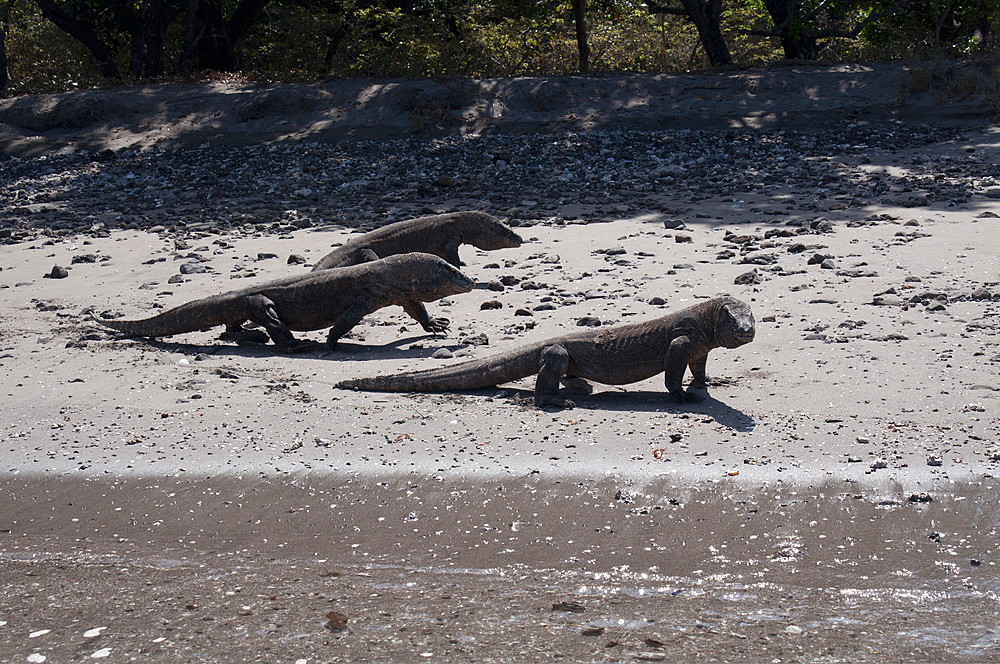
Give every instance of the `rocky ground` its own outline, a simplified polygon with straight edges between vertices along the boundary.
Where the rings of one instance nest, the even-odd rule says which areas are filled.
[[[0,335],[0,370],[6,395],[0,423],[0,662],[88,659],[178,661],[995,661],[1000,659],[1000,626],[996,621],[998,314],[999,133],[981,108],[898,101],[899,67],[748,72],[593,81],[449,82],[264,90],[228,88],[138,91],[0,101],[0,121],[12,128],[0,166],[0,296],[8,323]],[[218,340],[218,329],[157,341],[123,339],[87,321],[87,308],[136,316],[260,280],[301,272],[352,232],[427,213],[477,208],[503,218],[527,240],[520,249],[461,252],[477,291],[428,306],[453,320],[445,337],[425,337],[402,312],[388,308],[364,320],[334,354],[275,355],[269,345],[244,349]],[[712,353],[706,401],[688,406],[665,402],[661,380],[573,395],[574,410],[539,410],[530,405],[531,380],[464,395],[375,395],[337,390],[337,380],[482,356],[566,331],[651,317],[725,291],[752,304],[758,339],[741,349]]]

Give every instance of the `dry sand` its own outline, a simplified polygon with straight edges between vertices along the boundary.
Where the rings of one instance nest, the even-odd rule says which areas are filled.
[[[220,329],[153,342],[118,338],[85,321],[85,307],[145,317],[154,301],[167,307],[243,285],[232,268],[250,265],[257,281],[308,270],[284,260],[293,253],[314,261],[350,233],[331,227],[197,239],[214,271],[167,283],[178,272],[174,241],[164,233],[127,230],[10,244],[0,252],[0,295],[6,323],[0,337],[3,388],[0,550],[0,662],[57,662],[90,658],[147,661],[999,661],[997,610],[998,303],[972,293],[997,288],[1000,200],[977,194],[963,204],[841,206],[816,198],[830,233],[763,239],[765,232],[817,213],[766,214],[808,194],[772,188],[736,198],[711,196],[688,207],[683,231],[665,229],[663,212],[624,213],[603,224],[540,223],[521,229],[524,247],[489,253],[463,247],[464,269],[482,288],[427,307],[453,321],[445,337],[426,336],[398,309],[385,309],[365,319],[334,354],[275,355],[270,345],[248,349],[216,341]],[[370,394],[337,390],[338,379],[450,363],[429,356],[440,347],[473,358],[577,329],[578,318],[594,315],[606,324],[643,320],[725,291],[753,305],[758,337],[748,347],[711,353],[709,397],[698,405],[666,401],[661,378],[573,397],[578,408],[561,411],[530,406],[531,381],[463,394]],[[761,116],[806,89],[818,112],[881,122],[916,119],[962,123],[963,139],[884,155],[864,167],[874,170],[906,169],[918,155],[1000,157],[1000,133],[970,107],[873,106],[843,99],[845,80],[866,90],[891,90],[899,71],[840,71],[831,93],[820,94],[818,70],[806,69],[771,96],[714,98],[713,121]],[[733,279],[755,266],[717,260],[727,232],[757,236],[761,252],[776,255],[781,272],[761,269],[762,283],[738,286]],[[74,145],[122,147],[93,128],[61,128],[7,146],[25,156]],[[610,120],[633,109],[666,124],[691,120],[645,97],[632,108],[600,107]],[[241,134],[247,123],[215,123],[219,141],[284,140],[274,128]],[[548,285],[546,289],[490,291],[484,285],[506,274]],[[82,252],[108,259],[74,265],[67,280],[42,277]],[[149,141],[216,140],[166,132],[163,124],[148,129]],[[554,308],[516,317],[515,309],[535,309],[554,289],[566,292]],[[732,80],[728,75],[692,76],[688,89]],[[806,262],[815,252],[834,256],[835,270]],[[940,309],[910,299],[944,293]],[[816,246],[800,254],[786,251],[794,241]],[[900,302],[872,304],[891,288]],[[171,88],[157,89],[164,104],[174,103]],[[462,343],[483,333],[488,346]],[[517,130],[543,121],[528,114]]]

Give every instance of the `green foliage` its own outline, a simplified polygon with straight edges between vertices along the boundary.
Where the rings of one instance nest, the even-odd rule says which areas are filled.
[[[11,4],[6,25],[6,46],[10,79],[7,89],[3,91],[5,97],[28,93],[63,91],[94,86],[102,82],[99,72],[86,49],[78,42],[46,20],[34,3],[23,0]]]
[[[249,35],[237,47],[243,77],[263,81],[306,81],[326,78],[455,75],[495,77],[576,73],[579,59],[571,1],[563,0],[272,0]],[[1000,16],[1000,0],[916,0],[881,17],[853,39],[823,37],[821,56],[828,61],[863,61],[934,56],[971,56],[996,52],[996,26]],[[643,0],[589,0],[587,7],[591,70],[596,73],[617,71],[668,72],[707,66],[696,29],[686,17],[651,13]],[[7,49],[11,81],[6,94],[73,89],[102,83],[92,57],[85,48],[44,19],[33,0],[0,0],[0,18],[6,8]],[[762,0],[725,0],[721,28],[735,63],[744,66],[769,64],[785,57],[778,38],[747,35],[748,31],[767,32],[774,26]],[[893,0],[801,0],[799,17],[788,27],[790,35],[861,25],[868,16],[895,6]],[[128,71],[129,44],[124,26],[111,24],[105,9],[113,4],[91,0],[61,0],[64,4],[89,13],[102,37],[112,46],[121,71]],[[183,12],[168,28],[165,55],[167,76],[175,76],[180,67],[184,25]],[[237,0],[225,0],[225,11],[231,11]],[[678,5],[680,0],[657,0],[662,4]],[[141,0],[130,0],[138,11]]]

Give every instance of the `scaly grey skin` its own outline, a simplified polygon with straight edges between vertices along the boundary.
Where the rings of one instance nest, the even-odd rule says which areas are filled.
[[[427,331],[434,333],[445,332],[449,319],[429,316],[423,304],[449,296],[471,291],[474,283],[457,269],[438,257],[422,253],[406,253],[359,265],[292,276],[186,303],[145,320],[110,320],[91,315],[98,323],[131,336],[154,338],[207,329],[219,325],[227,326],[222,338],[238,341],[263,339],[259,331],[243,329],[242,324],[249,320],[262,326],[281,352],[295,352],[313,345],[295,339],[291,331],[309,331],[330,327],[326,345],[332,352],[340,338],[357,324],[366,315],[386,306],[399,305]]]
[[[637,382],[664,372],[666,389],[675,401],[698,401],[699,397],[683,388],[682,381],[686,367],[693,373],[689,388],[704,388],[706,384],[706,362],[709,351],[719,347],[736,348],[752,341],[755,333],[754,318],[748,305],[732,297],[722,295],[653,320],[560,336],[487,358],[445,367],[378,377],[349,380],[338,383],[339,388],[370,391],[431,392],[475,389],[502,384],[536,374],[535,402],[538,407],[549,405],[571,408],[572,402],[558,398],[559,382],[566,376],[615,385]]]
[[[460,244],[470,244],[485,251],[518,247],[523,243],[520,237],[493,217],[483,212],[469,211],[429,216],[393,223],[351,239],[322,258],[313,267],[313,271],[358,264],[391,255],[416,251],[433,254],[447,261],[456,267],[462,266],[458,252]]]

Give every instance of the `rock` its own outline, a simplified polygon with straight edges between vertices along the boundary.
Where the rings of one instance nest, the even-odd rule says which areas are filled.
[[[210,272],[210,268],[206,265],[195,263],[184,263],[179,267],[179,272],[184,275],[206,273]]]
[[[259,252],[257,255],[257,259],[258,261],[278,258],[278,254],[269,252]]]
[[[71,260],[71,264],[90,263],[97,263],[97,256],[94,254],[81,254],[73,256]]]
[[[693,241],[692,236],[684,234],[678,233],[674,235],[675,243],[692,243]]]
[[[44,278],[59,279],[67,278],[70,275],[67,269],[61,266],[55,265],[50,272],[44,275]]]
[[[832,232],[834,228],[831,222],[823,217],[821,217],[814,220],[810,223],[810,229],[819,233],[825,233]]]
[[[686,230],[685,224],[682,219],[665,219],[664,222],[664,228],[670,230]]]
[[[463,340],[465,344],[476,345],[480,345],[484,346],[489,345],[489,341],[488,337],[485,333],[478,334],[467,337]]]
[[[521,282],[518,277],[508,275],[503,277],[499,280],[501,284],[508,287],[516,285]]]
[[[991,292],[988,288],[984,287],[980,287],[973,291],[971,298],[976,301],[987,301],[992,300],[993,297]]]
[[[739,285],[752,285],[761,283],[763,280],[761,276],[756,269],[738,275],[734,280],[734,284]]]
[[[666,300],[664,298],[657,296],[653,296],[647,303],[654,306],[661,306],[666,304]]]
[[[488,310],[501,309],[503,306],[502,302],[495,300],[485,301],[480,305],[480,310]]]
[[[902,306],[902,300],[897,295],[891,294],[883,294],[881,295],[877,295],[873,297],[872,304],[878,306]]]
[[[300,264],[304,264],[308,261],[304,256],[296,254],[290,254],[287,260],[287,265]]]
[[[503,292],[505,288],[503,283],[499,280],[492,280],[487,283],[487,289],[491,291],[498,292]]]
[[[832,258],[825,258],[819,266],[823,269],[833,270],[836,269],[836,265]]]
[[[517,308],[514,313],[515,316],[525,316],[532,317],[534,314],[530,311],[526,309],[522,308]]]
[[[849,269],[841,270],[836,273],[838,276],[842,276],[854,278],[865,277],[877,277],[878,273],[873,270]]]
[[[984,191],[984,195],[989,198],[996,199],[1000,199],[1000,187],[993,187]]]
[[[603,325],[599,318],[592,316],[584,316],[577,320],[577,326],[596,327]]]
[[[449,359],[455,356],[449,349],[445,348],[440,348],[434,352],[431,357],[435,359]]]
[[[808,265],[822,264],[826,260],[828,260],[828,256],[821,254],[817,253],[808,259],[807,264]]]

